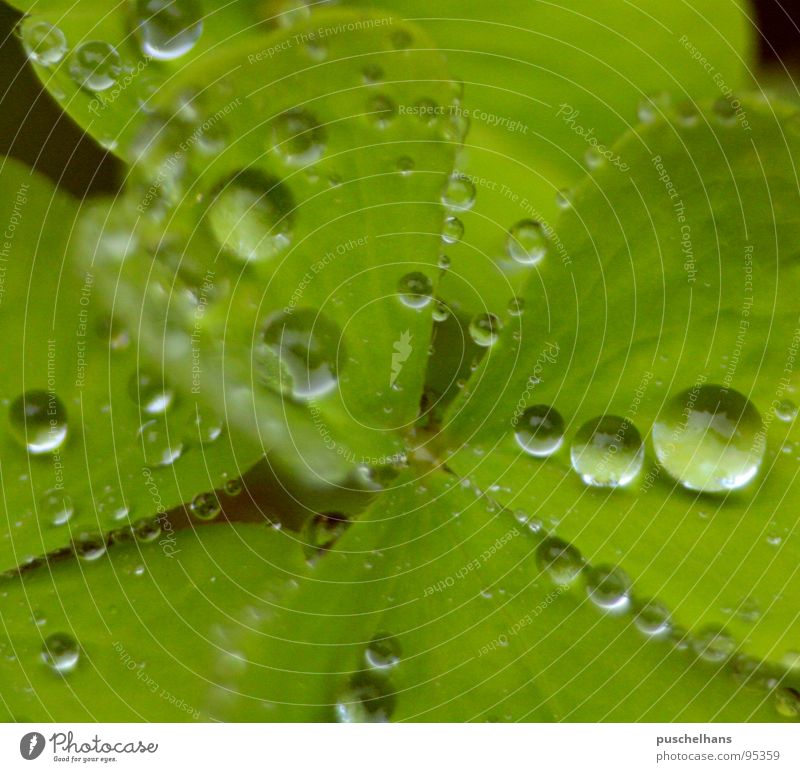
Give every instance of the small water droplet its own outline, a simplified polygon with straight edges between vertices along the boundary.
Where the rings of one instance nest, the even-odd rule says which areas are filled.
[[[321,552],[331,549],[339,538],[344,534],[350,523],[349,519],[341,513],[323,513],[312,516],[306,523],[303,529],[303,548],[307,558],[313,561]]]
[[[78,664],[80,653],[78,645],[72,637],[65,633],[58,632],[52,634],[45,639],[41,652],[42,660],[51,670],[62,675],[73,671]]]
[[[136,0],[135,23],[142,50],[147,55],[159,60],[172,60],[184,55],[195,46],[203,30],[203,15],[199,0]]]
[[[380,633],[374,637],[365,649],[365,661],[367,666],[374,670],[384,672],[393,668],[400,662],[401,652],[400,644],[396,638],[387,633]]]
[[[67,523],[73,517],[75,510],[71,498],[62,490],[54,488],[44,493],[39,502],[42,519],[55,526],[61,526]]]
[[[641,602],[637,602],[634,620],[636,626],[640,631],[646,635],[656,637],[665,635],[671,630],[670,619],[670,613],[668,609],[662,602],[655,600],[648,600]]]
[[[221,512],[221,506],[218,498],[215,492],[203,492],[195,496],[190,503],[190,513],[197,519],[203,521],[209,521],[213,520],[219,516]]]
[[[638,110],[638,119],[644,123],[652,123],[669,107],[671,99],[668,93],[663,91],[648,96],[639,103]]]
[[[419,272],[412,272],[403,276],[398,283],[398,293],[403,304],[411,308],[418,309],[426,307],[432,300],[433,285],[431,279],[423,273]]]
[[[515,224],[509,231],[506,243],[507,255],[517,262],[524,265],[533,265],[542,260],[547,250],[547,238],[541,223],[527,218]]]
[[[536,559],[538,567],[547,574],[554,583],[561,585],[567,585],[573,582],[580,574],[584,567],[584,560],[579,550],[567,542],[555,537],[547,537],[539,545],[536,552]]]
[[[448,179],[442,192],[441,200],[444,205],[451,210],[460,211],[465,211],[471,209],[475,202],[476,192],[474,184],[467,176],[460,173],[452,173]]]
[[[402,156],[397,160],[396,165],[397,171],[403,176],[410,176],[415,168],[415,163],[412,157],[406,156]]]
[[[724,629],[716,627],[708,627],[698,633],[692,642],[692,646],[697,656],[706,661],[713,663],[720,663],[730,658],[736,650],[736,642]]]
[[[775,414],[778,419],[785,422],[790,422],[794,421],[798,413],[798,409],[795,403],[790,400],[781,400],[775,407]]]
[[[150,415],[160,415],[165,413],[172,405],[175,399],[175,393],[165,382],[162,376],[150,371],[142,370],[131,377],[129,384],[129,394],[142,411]]]
[[[687,489],[708,492],[721,492],[742,488],[757,475],[765,452],[765,442],[760,415],[752,403],[737,391],[716,385],[704,385],[686,391],[672,399],[653,426],[653,446],[659,462],[669,475]]]
[[[294,165],[303,165],[317,161],[323,154],[326,142],[325,132],[316,119],[309,111],[297,108],[283,113],[272,122],[272,142],[275,149],[286,163]]]
[[[471,321],[469,327],[469,334],[475,344],[482,347],[490,347],[497,342],[502,326],[500,319],[495,314],[489,313],[483,313],[475,316]]]
[[[382,67],[376,63],[368,63],[363,67],[362,72],[365,83],[374,83],[378,82],[383,78],[384,74]]]
[[[550,406],[539,404],[526,408],[517,422],[515,432],[515,438],[520,448],[528,454],[537,457],[547,457],[558,451],[562,444],[564,435],[564,421],[560,413]]]
[[[143,424],[139,430],[139,436],[143,448],[145,463],[151,467],[160,467],[172,465],[183,453],[185,447],[181,439],[171,434],[167,425],[163,420],[153,419]]]
[[[462,239],[464,232],[464,226],[461,220],[456,215],[451,215],[445,218],[442,234],[442,240],[448,244],[453,244],[457,243]]]
[[[598,606],[606,610],[619,612],[627,609],[630,604],[630,581],[626,574],[617,566],[597,566],[587,568],[585,572],[587,593],[590,599]]]
[[[396,107],[394,103],[388,96],[381,94],[375,94],[368,99],[366,107],[367,117],[376,128],[383,129],[387,127],[395,117],[396,111]]]
[[[103,535],[99,533],[82,533],[75,539],[74,544],[75,555],[82,560],[89,562],[97,560],[106,554],[107,548],[107,542]]]
[[[67,410],[55,394],[39,390],[32,390],[15,399],[9,407],[9,422],[12,433],[20,444],[32,455],[39,455],[58,450],[64,443],[68,435]]]
[[[362,673],[355,676],[348,687],[344,690],[336,701],[335,710],[336,721],[342,723],[380,723],[387,722],[390,718],[394,709],[394,697],[389,690],[385,680],[374,677],[367,673]]]
[[[234,497],[240,495],[243,490],[243,484],[241,478],[233,478],[226,481],[224,487],[225,493],[229,496]]]
[[[516,317],[520,316],[523,314],[525,306],[525,302],[523,298],[515,296],[509,300],[507,307],[507,312],[509,316]]]
[[[433,320],[440,323],[446,321],[450,315],[450,309],[444,301],[440,299],[436,299],[432,313]]]
[[[122,71],[122,59],[114,47],[103,41],[89,41],[80,45],[73,51],[69,65],[70,75],[78,87],[91,91],[98,92],[106,90],[114,86]]]
[[[800,691],[791,687],[781,687],[776,690],[774,703],[776,711],[782,716],[789,718],[795,718],[800,716]]]
[[[142,543],[150,543],[156,541],[160,536],[162,532],[161,524],[157,518],[142,518],[132,525],[132,529],[135,539]]]
[[[734,101],[724,97],[719,97],[712,106],[713,114],[718,124],[725,126],[731,126],[735,124],[737,119],[737,115]]]
[[[37,64],[46,67],[54,66],[62,60],[67,50],[67,43],[64,33],[57,27],[45,21],[27,15],[19,23],[17,31],[28,58]]]
[[[641,470],[644,460],[644,450],[640,434],[634,425],[626,419],[615,416],[603,416],[586,422],[579,430],[573,441],[570,451],[572,466],[586,484],[599,487],[610,487],[623,486],[631,482]]]
[[[572,192],[568,189],[561,189],[556,194],[556,205],[562,210],[566,210],[572,207]]]

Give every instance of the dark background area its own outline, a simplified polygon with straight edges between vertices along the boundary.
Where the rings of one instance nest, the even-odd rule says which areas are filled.
[[[20,15],[0,1],[0,154],[19,158],[79,196],[114,191],[121,176],[120,162],[85,136],[77,126],[62,113],[58,105],[42,88],[32,69],[26,66],[26,58],[12,30]],[[800,65],[800,0],[756,0],[754,4],[756,20],[761,34],[759,48],[761,62],[765,65]]]

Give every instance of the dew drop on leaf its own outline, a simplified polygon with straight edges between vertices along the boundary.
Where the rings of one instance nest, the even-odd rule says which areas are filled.
[[[527,218],[515,224],[509,231],[506,243],[507,255],[517,262],[524,265],[533,265],[539,262],[545,256],[547,249],[547,238],[541,223]]]
[[[262,370],[262,380],[270,387],[301,400],[323,396],[334,389],[338,381],[338,359],[344,356],[340,331],[337,325],[321,312],[306,307],[282,312],[268,320],[263,333],[263,350],[255,352]]]
[[[398,293],[403,304],[411,308],[418,309],[426,307],[432,300],[433,285],[431,280],[428,276],[421,272],[412,272],[403,276],[398,283]]]
[[[487,348],[492,346],[498,340],[502,324],[498,316],[492,313],[482,313],[475,316],[471,321],[469,325],[469,334],[475,344],[481,347]]]
[[[797,416],[798,410],[796,404],[790,400],[782,400],[775,406],[775,414],[778,419],[787,423],[794,421]]]
[[[442,192],[441,200],[446,207],[452,210],[459,211],[463,211],[471,209],[475,202],[476,192],[473,182],[466,176],[460,173],[452,173],[448,179]]]
[[[307,520],[303,529],[302,538],[303,548],[307,558],[312,561],[323,551],[331,549],[339,538],[343,535],[350,523],[349,519],[342,513],[322,513],[313,516]]]
[[[579,550],[571,544],[556,537],[546,537],[536,549],[536,561],[540,570],[546,573],[553,582],[559,585],[566,585],[572,583],[580,574],[584,566],[584,560]],[[527,513],[523,513],[527,517]]]
[[[75,511],[71,498],[62,490],[57,488],[52,488],[44,493],[39,501],[40,513],[43,520],[55,526],[61,526],[66,524],[72,517]]]
[[[218,498],[215,492],[203,492],[195,496],[192,500],[189,508],[192,515],[197,519],[203,521],[210,521],[215,519],[221,512],[221,506]]]
[[[161,524],[157,518],[142,518],[132,525],[132,529],[135,539],[142,543],[149,543],[158,539],[162,532]]]
[[[291,213],[294,208],[293,198],[287,188],[277,180],[252,170],[246,170],[238,173],[217,188],[207,214],[210,229],[221,249],[232,257],[245,262],[271,260],[287,248],[291,239]]]
[[[129,394],[142,411],[150,415],[159,415],[165,413],[173,404],[175,397],[174,391],[166,384],[161,376],[149,371],[143,370],[133,375],[129,382]]]
[[[29,59],[37,64],[45,67],[54,66],[62,60],[67,50],[67,43],[64,33],[57,27],[45,21],[31,17],[24,17],[19,24],[17,30],[24,49]]]
[[[587,567],[585,572],[586,588],[589,598],[599,607],[611,611],[624,611],[630,606],[630,579],[619,567],[611,566]]]
[[[634,618],[634,622],[638,630],[644,634],[649,636],[656,637],[664,635],[668,633],[670,629],[670,613],[667,607],[659,601],[655,600],[648,600],[636,603]]]
[[[66,674],[74,670],[78,663],[80,654],[78,645],[72,637],[65,633],[58,632],[52,634],[45,639],[41,652],[43,662],[53,671],[60,674]]]
[[[719,663],[729,659],[734,653],[736,649],[736,642],[725,629],[714,627],[708,627],[698,633],[692,641],[692,646],[697,656],[708,662]]]
[[[653,445],[658,460],[667,473],[687,489],[706,492],[723,492],[742,488],[757,475],[765,452],[765,439],[760,415],[751,402],[737,391],[717,385],[702,385],[683,392],[671,400],[653,426]]]
[[[400,662],[401,652],[400,644],[396,638],[387,633],[382,633],[375,636],[366,647],[364,655],[366,664],[370,669],[381,672],[385,672],[393,668]]]
[[[78,87],[95,92],[105,91],[115,85],[122,71],[122,59],[114,47],[103,41],[89,41],[80,45],[73,51],[69,65],[69,74]]]
[[[634,425],[626,419],[615,416],[603,416],[586,422],[575,435],[570,450],[571,461],[573,468],[587,485],[602,487],[610,487],[623,486],[631,482],[641,470],[644,460],[644,449],[640,434]]]
[[[325,147],[325,133],[314,116],[306,110],[297,108],[283,113],[274,119],[272,126],[272,140],[273,146],[280,157],[288,164],[301,165],[317,161],[323,154]]]
[[[82,560],[89,562],[97,560],[103,556],[107,550],[107,542],[101,533],[82,533],[75,539],[74,546],[75,554]]]
[[[561,447],[564,435],[564,421],[561,415],[551,406],[539,404],[526,408],[517,422],[515,433],[515,438],[520,448],[528,454],[537,457],[544,457],[552,455]]]
[[[170,433],[169,428],[163,420],[153,419],[144,423],[139,430],[139,434],[143,449],[145,462],[149,467],[162,467],[171,465],[182,455],[185,447],[181,439]]]
[[[450,215],[445,219],[442,234],[442,240],[448,244],[453,244],[458,242],[462,239],[464,232],[464,226],[461,220],[456,215]]]
[[[394,103],[389,97],[382,94],[375,94],[368,99],[366,107],[366,113],[368,118],[376,128],[383,129],[389,125],[395,116],[396,111],[396,107]]]
[[[389,721],[394,708],[394,697],[385,682],[367,673],[360,673],[353,678],[349,687],[344,690],[337,699],[335,707],[335,719],[341,723],[381,723]]]
[[[33,456],[58,450],[64,443],[68,435],[67,410],[55,394],[39,390],[34,390],[25,393],[13,401],[9,408],[9,423],[12,433],[20,444]]]
[[[136,0],[135,23],[142,50],[147,55],[158,60],[170,60],[180,57],[193,48],[203,31],[203,19],[201,6],[197,0]]]

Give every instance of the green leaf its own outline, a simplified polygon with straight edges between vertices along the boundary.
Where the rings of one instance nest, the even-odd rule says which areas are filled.
[[[186,124],[184,112],[163,115],[147,135],[141,158],[141,187],[134,185],[112,215],[130,231],[136,221],[141,238],[122,256],[107,247],[113,227],[103,214],[80,251],[106,275],[108,291],[120,313],[139,332],[144,352],[163,366],[183,389],[224,408],[229,423],[258,441],[258,451],[277,449],[322,478],[339,480],[355,466],[391,464],[402,450],[400,435],[416,419],[426,363],[441,222],[440,192],[452,168],[452,127],[398,114],[396,106],[428,99],[444,105],[454,95],[444,62],[421,31],[385,16],[349,11],[316,11],[311,21],[246,45],[234,45],[198,70],[189,67],[176,78],[165,107],[202,80],[212,84],[190,104],[200,117]],[[326,56],[313,65],[295,40],[322,35]],[[261,50],[280,49],[281,55],[263,60]]]
[[[796,111],[778,103],[743,101],[744,122],[717,110],[675,115],[630,133],[614,148],[631,165],[628,173],[609,165],[581,184],[572,209],[559,220],[557,231],[570,261],[552,252],[533,270],[526,292],[526,310],[520,322],[508,328],[451,412],[450,448],[465,444],[447,463],[501,500],[526,509],[575,545],[593,562],[621,564],[643,595],[662,599],[680,623],[699,632],[723,625],[742,651],[761,659],[792,663],[798,634],[795,601],[798,589],[797,482],[797,371],[799,199],[796,165],[800,144]],[[580,428],[603,414],[628,419],[644,440],[645,464],[633,481],[616,489],[585,485],[569,459]],[[552,405],[566,423],[564,446],[548,458],[533,458],[516,443],[513,422],[528,405]],[[627,478],[613,455],[635,441],[634,430],[625,430],[588,464],[589,479]],[[725,389],[718,404],[712,383]]]
[[[460,243],[445,247],[453,266],[442,282],[439,294],[466,314],[486,310],[505,316],[507,301],[523,287],[527,270],[509,257],[506,246],[509,230],[520,220],[534,220],[551,233],[559,210],[556,202],[559,192],[576,184],[585,175],[587,150],[609,151],[616,138],[639,122],[637,111],[659,113],[665,100],[733,99],[729,92],[749,84],[755,31],[743,3],[648,1],[622,4],[615,0],[575,0],[551,2],[520,0],[495,4],[474,0],[447,0],[432,7],[424,0],[380,3],[423,26],[446,54],[451,73],[464,83],[463,97],[454,114],[470,126],[457,168],[473,180],[477,195],[471,211],[454,213],[463,221],[464,235]]]
[[[252,607],[254,621],[270,611],[274,594],[300,570],[299,549],[282,533],[261,525],[218,524],[193,530],[144,532],[134,541],[114,545],[107,554],[88,562],[70,558],[54,561],[47,570],[32,570],[1,581],[3,631],[0,635],[0,681],[3,685],[0,715],[4,721],[211,721],[225,705],[225,680],[244,665],[224,631],[231,621],[231,608]],[[250,590],[256,584],[266,590],[258,595]]]
[[[156,371],[140,367],[133,329],[112,319],[98,287],[98,273],[78,271],[71,257],[70,241],[78,216],[78,204],[15,161],[4,159],[0,176],[0,220],[3,224],[0,246],[0,327],[6,363],[0,385],[0,473],[2,480],[0,570],[8,570],[68,544],[88,533],[106,533],[144,517],[153,517],[238,477],[240,465],[224,429],[224,418],[184,395],[179,399]]]
[[[351,526],[333,550],[281,598],[281,608],[262,626],[243,631],[237,643],[248,665],[233,682],[236,698],[230,701],[222,718],[247,721],[256,705],[276,704],[276,718],[283,720],[501,721],[598,720],[776,720],[766,692],[755,687],[755,678],[746,687],[720,666],[711,666],[666,641],[646,640],[628,616],[600,610],[588,599],[579,576],[571,586],[554,584],[536,560],[544,537],[453,476],[419,466],[397,481],[388,498],[382,498]]]

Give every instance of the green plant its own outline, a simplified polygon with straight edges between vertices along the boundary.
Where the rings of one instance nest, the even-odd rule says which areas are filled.
[[[793,720],[798,714],[795,492],[798,202],[800,124],[794,104],[760,88],[752,67],[753,24],[739,3],[584,2],[440,3],[435,17],[420,3],[166,3],[123,3],[101,16],[89,0],[22,3],[21,38],[42,82],[81,127],[128,165],[118,196],[80,203],[10,159],[3,162],[0,214],[9,221],[0,308],[9,371],[0,384],[8,420],[1,437],[3,498],[0,704],[7,720]]]

